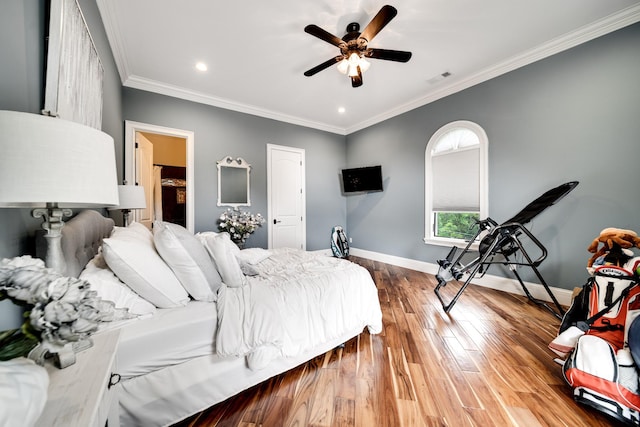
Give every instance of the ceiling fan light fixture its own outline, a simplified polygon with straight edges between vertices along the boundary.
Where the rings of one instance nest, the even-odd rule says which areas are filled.
[[[360,54],[356,52],[352,52],[347,59],[343,59],[338,66],[340,71],[344,74],[346,74],[351,77],[355,77],[369,69],[370,63],[360,56]],[[346,72],[342,71],[342,70],[346,69]]]
[[[304,72],[305,76],[310,77],[336,64],[339,72],[349,76],[353,87],[362,86],[362,74],[369,69],[370,63],[364,58],[401,62],[407,62],[411,57],[411,52],[387,49],[369,48],[368,43],[397,15],[397,10],[389,5],[384,5],[360,34],[358,23],[350,23],[347,27],[347,34],[340,38],[313,24],[308,25],[304,28],[305,32],[339,48],[340,54]]]
[[[347,59],[343,59],[337,64],[337,68],[339,72],[346,75],[348,71],[349,66],[349,62]]]
[[[348,76],[353,77],[358,76],[359,72],[358,67],[359,69],[358,65],[349,64]]]

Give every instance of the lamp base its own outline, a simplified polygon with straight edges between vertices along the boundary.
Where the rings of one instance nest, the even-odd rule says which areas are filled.
[[[124,227],[126,227],[129,225],[129,221],[130,211],[129,209],[122,209]]]
[[[66,269],[66,264],[62,253],[61,240],[61,231],[64,225],[62,218],[65,216],[71,216],[73,212],[69,209],[63,209],[58,207],[57,203],[47,203],[47,207],[34,209],[31,214],[35,218],[44,218],[42,228],[47,231],[45,238],[47,242],[47,252],[45,260],[46,266],[53,269],[64,276]]]

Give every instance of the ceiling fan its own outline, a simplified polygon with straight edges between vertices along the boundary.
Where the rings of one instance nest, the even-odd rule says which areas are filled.
[[[360,27],[358,23],[350,23],[346,29],[347,33],[341,39],[313,24],[305,26],[304,31],[339,48],[340,54],[306,71],[304,75],[309,77],[333,65],[338,63],[338,70],[351,78],[353,88],[363,85],[362,73],[368,69],[370,64],[365,58],[395,61],[405,63],[411,58],[412,52],[385,49],[369,48],[368,44],[397,14],[397,9],[385,4],[360,34]]]

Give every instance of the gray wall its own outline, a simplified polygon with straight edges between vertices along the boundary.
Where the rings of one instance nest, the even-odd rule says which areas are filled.
[[[345,137],[298,126],[134,89],[124,88],[123,93],[124,117],[128,120],[190,131],[194,131],[195,231],[217,230],[217,218],[225,208],[216,206],[217,198],[217,174],[216,161],[226,156],[241,157],[251,164],[251,207],[246,209],[254,213],[267,214],[266,147],[268,143],[305,149],[306,181],[307,250],[329,249],[330,229],[337,224],[346,224],[346,202],[340,191],[338,176],[341,168],[345,166]],[[267,226],[266,224],[247,240],[247,247],[267,247]]]
[[[44,11],[38,0],[25,1],[13,0],[0,2],[0,75],[0,110],[13,110],[36,113],[41,109],[43,93],[42,69],[44,62]],[[33,230],[36,222],[30,217],[29,209],[0,209],[0,259],[29,253],[28,231]],[[0,306],[0,330],[16,327],[20,322],[20,310],[9,301],[1,301]]]
[[[0,73],[0,109],[39,113],[43,104],[44,89],[45,43],[45,2],[41,0],[2,0],[0,4]],[[105,70],[104,83],[103,130],[114,137],[118,166],[121,170],[122,159],[123,128],[121,100],[121,86],[115,65],[96,5],[94,0],[80,0],[81,9],[87,21]],[[0,209],[0,259],[26,254],[34,254],[34,236],[42,221],[32,218],[28,209]],[[16,327],[21,323],[20,310],[9,301],[2,301],[0,305],[0,330]]]
[[[386,184],[384,192],[348,197],[348,231],[354,247],[432,263],[445,256],[448,248],[424,244],[424,157],[427,141],[442,126],[454,120],[471,120],[484,127],[489,139],[489,190],[490,216],[499,222],[506,220],[546,190],[567,181],[576,180],[581,182],[571,194],[536,218],[529,227],[548,249],[549,257],[541,266],[542,275],[550,285],[571,289],[584,283],[586,277],[587,247],[604,227],[619,227],[640,231],[640,201],[637,188],[640,178],[640,23],[504,75],[348,136],[347,141],[347,159],[350,166],[382,164]]]

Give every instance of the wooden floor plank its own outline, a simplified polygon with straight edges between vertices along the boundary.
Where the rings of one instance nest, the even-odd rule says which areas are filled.
[[[507,409],[502,403],[498,396],[495,395],[492,386],[482,374],[475,372],[465,372],[463,375],[478,398],[481,404],[481,408],[476,408],[471,414],[474,420],[478,418],[480,413],[484,412],[486,416],[491,416],[492,421],[492,425],[501,426],[509,425],[511,421]]]
[[[512,424],[518,427],[543,427],[535,416],[528,408],[512,407],[507,407],[507,410],[510,416]]]
[[[446,314],[433,291],[437,282],[432,275],[362,258],[350,257],[370,272],[376,284],[383,312],[383,333],[371,336],[366,330],[344,345],[235,396],[179,423],[173,427],[213,427],[344,426],[353,427],[388,426],[519,426],[526,427],[566,426],[603,427],[617,424],[597,411],[577,404],[562,377],[560,366],[553,362],[555,355],[546,348],[557,332],[559,321],[553,315],[522,297],[471,284],[450,312]],[[447,298],[451,298],[460,284],[452,283],[443,288]]]
[[[419,405],[424,419],[438,417],[439,412],[436,404],[436,400],[433,395],[434,390],[426,379],[424,370],[422,366],[418,364],[410,364],[409,368],[416,393],[418,406]]]
[[[331,425],[337,427],[355,427],[355,402],[354,400],[337,397],[335,401],[335,407],[333,420]]]

